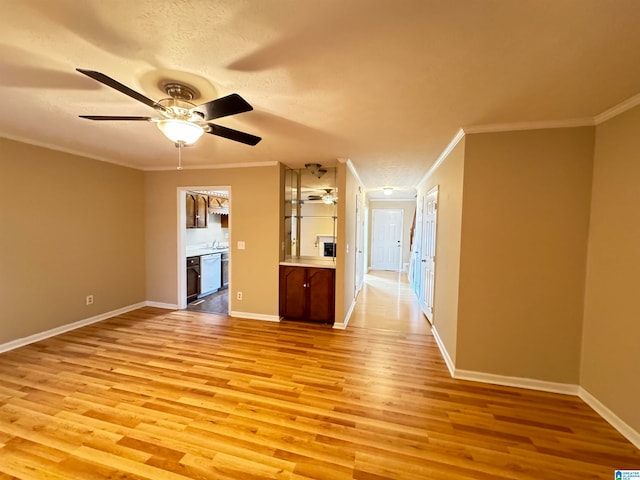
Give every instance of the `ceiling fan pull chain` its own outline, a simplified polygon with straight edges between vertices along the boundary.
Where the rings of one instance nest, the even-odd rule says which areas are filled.
[[[178,155],[178,163],[177,170],[182,170],[181,154],[182,150],[182,146],[183,146],[182,142],[177,142],[176,145],[178,149],[179,154]]]

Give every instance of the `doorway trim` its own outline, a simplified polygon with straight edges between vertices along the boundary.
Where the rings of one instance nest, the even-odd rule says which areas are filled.
[[[186,291],[186,229],[186,198],[187,192],[213,190],[227,190],[229,197],[229,245],[231,245],[232,226],[233,216],[231,215],[232,209],[232,190],[231,186],[219,186],[183,186],[177,187],[177,223],[176,227],[177,233],[177,296],[177,305],[179,310],[185,310],[187,306]],[[229,291],[231,291],[232,274],[229,269]],[[229,303],[227,316],[231,310],[231,299],[229,299]],[[231,249],[229,249],[229,254],[231,258]]]

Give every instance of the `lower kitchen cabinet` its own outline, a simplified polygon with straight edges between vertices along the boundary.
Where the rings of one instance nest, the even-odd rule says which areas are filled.
[[[186,261],[187,297],[187,302],[189,302],[196,299],[200,292],[200,256],[194,256],[192,257],[188,257]]]
[[[335,307],[335,270],[327,268],[292,266],[284,266],[280,267],[280,315],[286,319],[307,321],[321,323],[334,323]]]

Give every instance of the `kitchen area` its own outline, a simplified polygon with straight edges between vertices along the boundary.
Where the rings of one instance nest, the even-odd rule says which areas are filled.
[[[229,198],[228,191],[217,190],[213,191],[195,191],[186,193],[186,234],[185,238],[187,310],[227,315],[229,310],[228,301],[229,279]]]

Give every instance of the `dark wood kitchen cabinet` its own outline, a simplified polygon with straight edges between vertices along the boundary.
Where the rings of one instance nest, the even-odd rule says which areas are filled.
[[[186,268],[187,290],[186,294],[187,296],[187,302],[195,300],[198,296],[200,292],[200,256],[195,256],[186,258]]]
[[[335,313],[335,270],[330,268],[294,266],[288,266],[282,265],[280,269],[280,315],[285,319],[306,321],[320,323],[334,323]]]
[[[190,194],[186,194],[186,228],[206,228],[208,225],[208,198],[206,195]]]

